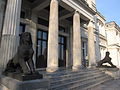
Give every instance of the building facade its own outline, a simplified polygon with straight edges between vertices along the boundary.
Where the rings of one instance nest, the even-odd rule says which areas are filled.
[[[4,11],[0,11],[1,16],[0,17],[4,17],[4,20],[1,20],[1,34],[2,36],[1,41],[0,56],[1,60],[0,63],[0,67],[3,69],[6,65],[8,61],[9,60],[14,56],[17,50],[17,46],[19,45],[19,35],[23,32],[30,32],[32,36],[34,55],[33,59],[36,66],[36,69],[44,69],[49,72],[53,72],[59,69],[60,68],[71,68],[76,70],[82,67],[91,67],[96,65],[96,62],[100,60],[100,48],[101,47],[103,50],[106,46],[106,41],[105,34],[102,30],[103,27],[105,23],[104,22],[104,18],[103,18],[98,14],[96,14],[96,7],[95,0],[2,0],[4,9],[6,10],[0,9]],[[104,42],[104,45],[100,45],[100,47],[99,47],[99,41]],[[99,30],[101,31],[99,36]]]
[[[120,41],[119,43],[120,39],[120,27],[113,21],[111,22],[109,22],[105,24],[105,28],[107,37],[107,44],[108,44],[107,48],[110,53],[110,55],[112,59],[113,64],[117,66],[118,67],[120,67]]]
[[[102,60],[105,56],[105,54],[107,50],[107,38],[106,34],[105,23],[106,21],[103,15],[101,15],[98,11],[97,13],[97,27],[99,34],[99,46],[100,52],[100,56],[99,60]]]
[[[2,10],[2,14],[4,14],[4,20],[5,21],[1,20],[3,25],[1,30],[2,34],[1,43],[1,68],[5,67],[7,62],[14,56],[17,50],[17,46],[19,45],[19,35],[23,32],[30,32],[32,36],[33,46],[35,52],[34,55],[34,59],[33,59],[37,69],[45,68],[47,71],[51,72],[55,71],[60,67],[77,69],[81,67],[91,66],[96,64],[96,58],[95,53],[96,49],[95,44],[95,39],[96,33],[94,33],[95,29],[95,22],[94,17],[96,13],[96,9],[95,2],[94,0],[89,1],[89,0],[85,1],[85,0],[54,0],[6,0],[8,1],[3,0],[2,2],[4,2],[5,14]],[[44,56],[44,60],[41,60],[42,56]]]

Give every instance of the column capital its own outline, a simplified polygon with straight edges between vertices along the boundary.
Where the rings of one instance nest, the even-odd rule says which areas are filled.
[[[79,14],[80,16],[80,13],[77,9],[76,11],[75,9],[74,14]]]
[[[94,27],[94,21],[92,20],[90,20],[88,24],[88,27]]]
[[[60,2],[62,0],[51,0],[51,2],[54,1]]]

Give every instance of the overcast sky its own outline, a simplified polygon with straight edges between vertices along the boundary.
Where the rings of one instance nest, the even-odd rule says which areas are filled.
[[[120,0],[96,0],[96,2],[97,10],[105,17],[107,22],[114,21],[120,26]]]

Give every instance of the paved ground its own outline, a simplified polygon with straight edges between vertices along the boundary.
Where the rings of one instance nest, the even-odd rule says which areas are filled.
[[[91,89],[89,90],[120,90],[120,79],[116,79],[118,80],[114,80],[107,82],[106,82]]]

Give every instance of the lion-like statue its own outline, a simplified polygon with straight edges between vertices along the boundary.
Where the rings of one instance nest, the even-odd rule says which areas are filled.
[[[102,67],[111,68],[116,68],[115,64],[114,66],[112,62],[111,63],[111,58],[109,56],[110,54],[107,50],[106,55],[103,60],[99,61],[98,63],[98,67]],[[105,63],[108,63],[112,66],[102,65]]]
[[[17,72],[22,73],[26,75],[30,74],[34,74],[35,72],[35,70],[33,60],[32,61],[34,50],[33,52],[32,43],[31,34],[29,32],[25,32],[21,34],[20,37],[20,43],[18,47],[17,53],[16,54],[12,59],[8,61],[5,71],[2,73],[6,73]]]

